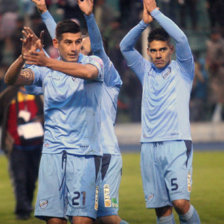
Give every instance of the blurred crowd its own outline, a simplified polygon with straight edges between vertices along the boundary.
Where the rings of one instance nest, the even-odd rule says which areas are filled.
[[[224,70],[224,0],[158,0],[158,4],[162,12],[168,16],[173,20],[185,31],[190,30],[195,33],[203,31],[204,27],[207,27],[206,33],[207,37],[206,46],[203,50],[193,52],[195,56],[195,78],[190,105],[191,113],[191,121],[212,121],[217,122],[223,120]],[[142,0],[95,0],[95,4],[94,13],[104,39],[105,49],[119,72],[123,81],[123,86],[119,97],[118,108],[118,122],[126,121],[139,122],[141,114],[140,108],[141,102],[141,86],[135,75],[128,69],[119,49],[119,45],[120,41],[130,28],[137,24],[141,17],[142,7]],[[57,53],[52,46],[50,37],[40,17],[39,13],[35,8],[31,0],[0,0],[0,90],[1,92],[5,87],[2,77],[9,66],[18,56],[21,46],[21,31],[24,25],[31,27],[38,36],[42,30],[45,30],[44,41],[45,48],[51,57],[57,57]],[[83,33],[86,33],[86,25],[82,14],[75,0],[46,0],[48,8],[57,22],[66,18],[78,18],[83,28]],[[199,18],[202,10],[207,17],[203,22]],[[136,47],[141,52],[143,42],[141,40]],[[209,24],[201,24],[206,22],[207,20]]]

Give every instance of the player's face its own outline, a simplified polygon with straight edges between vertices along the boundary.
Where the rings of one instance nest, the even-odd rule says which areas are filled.
[[[81,49],[81,53],[85,55],[89,55],[91,51],[91,45],[90,38],[89,37],[85,37],[84,39],[83,37]]]
[[[56,39],[53,40],[53,43],[54,47],[58,48],[60,55],[64,61],[71,62],[77,62],[81,48],[82,40],[80,31],[79,33],[64,33],[62,34],[62,38],[60,41]]]
[[[152,63],[158,68],[161,69],[165,67],[166,65],[170,63],[172,54],[173,54],[173,47],[167,41],[163,41],[153,40],[153,41],[149,43],[148,47],[147,52],[150,58]]]

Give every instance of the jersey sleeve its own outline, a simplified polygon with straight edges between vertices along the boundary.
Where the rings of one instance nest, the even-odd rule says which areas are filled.
[[[148,24],[145,24],[144,21],[140,21],[138,25],[137,25],[131,30],[128,33],[122,40],[120,44],[120,49],[122,54],[127,62],[127,64],[135,73],[141,82],[142,84],[143,82],[144,76],[144,72],[146,60],[143,57],[134,47],[134,46],[139,38],[143,31],[147,28]]]
[[[102,82],[104,81],[104,65],[102,60],[97,56],[87,56],[89,57],[85,57],[84,64],[90,64],[94,66],[98,69],[98,78],[97,76],[96,80]]]
[[[32,84],[33,85],[37,86],[38,87],[42,87],[42,83],[45,75],[46,75],[46,71],[44,71],[45,67],[41,67],[33,65],[26,65],[25,69],[31,69],[34,73],[34,80]]]
[[[41,14],[41,16],[42,20],[46,26],[49,33],[52,39],[55,38],[56,34],[55,33],[56,27],[56,23],[52,16],[51,15],[49,11],[47,11]]]
[[[151,13],[152,16],[166,31],[174,40],[176,45],[176,59],[178,63],[184,72],[182,73],[186,76],[192,80],[193,80],[194,74],[194,61],[191,49],[186,36],[182,30],[170,19],[167,17],[157,9],[154,9]]]
[[[34,85],[27,85],[26,87],[25,85],[26,92],[27,94],[36,95],[42,95],[43,93],[42,87],[41,87]]]
[[[85,15],[85,19],[87,24],[88,31],[91,43],[91,49],[94,55],[98,56],[103,60],[104,66],[104,79],[105,83],[109,86],[121,86],[122,84],[122,80],[121,82],[120,76],[115,68],[113,64],[106,53],[104,48],[103,43],[102,37],[99,29],[97,25],[93,14],[92,14],[88,16]]]

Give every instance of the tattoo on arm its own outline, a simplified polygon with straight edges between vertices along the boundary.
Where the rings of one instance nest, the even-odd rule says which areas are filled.
[[[18,77],[17,82],[19,84],[21,83],[25,85],[28,84],[32,84],[34,80],[34,72],[30,69],[24,69],[24,71],[23,69]]]

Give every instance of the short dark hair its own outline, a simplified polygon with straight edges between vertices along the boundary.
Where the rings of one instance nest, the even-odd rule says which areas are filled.
[[[168,33],[162,28],[160,27],[161,28],[156,28],[149,33],[148,38],[148,43],[150,43],[155,40],[160,41],[165,41],[169,42],[170,41],[170,37]]]
[[[56,29],[56,38],[59,40],[63,39],[62,38],[62,34],[65,33],[77,33],[81,32],[81,29],[79,24],[73,20],[71,19],[68,19],[61,21],[57,24]]]

